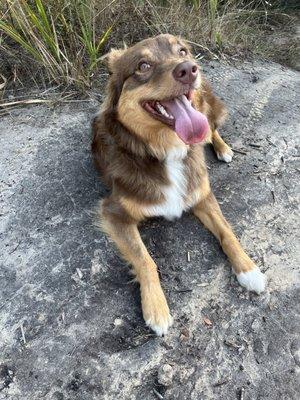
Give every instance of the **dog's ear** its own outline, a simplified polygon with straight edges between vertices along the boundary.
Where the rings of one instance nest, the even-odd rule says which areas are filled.
[[[113,49],[113,48],[106,54],[101,57],[102,62],[103,61],[107,68],[109,73],[112,74],[113,74],[116,68],[115,67],[123,54],[126,50],[126,45],[124,45],[124,49]]]

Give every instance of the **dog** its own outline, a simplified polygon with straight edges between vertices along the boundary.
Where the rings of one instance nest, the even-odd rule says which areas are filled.
[[[245,252],[222,213],[210,187],[203,148],[206,143],[211,143],[219,159],[229,163],[232,159],[233,152],[220,136],[217,130],[227,116],[225,107],[219,98],[214,95],[211,87],[204,77],[186,41],[169,34],[162,34],[152,38],[146,39],[129,48],[111,50],[104,58],[110,75],[108,80],[106,97],[99,113],[92,123],[93,138],[92,143],[93,158],[105,184],[111,188],[111,194],[100,203],[99,215],[101,228],[114,242],[125,260],[131,264],[140,288],[142,312],[146,324],[159,336],[165,335],[173,321],[159,278],[157,267],[147,250],[139,234],[138,223],[152,217],[164,217],[170,220],[180,217],[184,211],[190,210],[219,241],[230,262],[239,283],[248,290],[260,294],[265,288],[266,280],[264,275]]]

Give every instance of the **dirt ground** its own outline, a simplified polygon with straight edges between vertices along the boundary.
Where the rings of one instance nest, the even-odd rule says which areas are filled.
[[[173,223],[155,218],[140,227],[144,241],[159,266],[164,287],[175,322],[166,338],[157,338],[145,327],[141,314],[138,288],[127,273],[128,268],[120,259],[112,244],[92,224],[91,210],[106,193],[91,162],[89,121],[99,106],[94,102],[78,102],[52,108],[36,106],[15,110],[0,119],[0,261],[0,400],[116,400],[120,399],[145,400],[160,399],[185,400],[295,400],[300,398],[299,237],[299,180],[300,74],[279,65],[257,61],[234,67],[211,62],[203,66],[218,93],[228,104],[230,118],[222,130],[223,136],[236,150],[233,162],[227,165],[217,160],[211,149],[207,147],[207,155],[213,189],[226,216],[233,226],[244,246],[268,277],[268,290],[261,296],[248,293],[238,285],[216,240],[190,214]]]

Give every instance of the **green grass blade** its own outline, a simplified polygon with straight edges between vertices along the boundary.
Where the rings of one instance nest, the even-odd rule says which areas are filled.
[[[45,9],[41,0],[35,0],[36,6],[42,21],[43,25],[50,35],[52,33],[51,26],[46,13]]]
[[[110,35],[113,28],[113,25],[111,25],[102,36],[100,39],[96,48],[97,50],[97,54],[98,54],[101,48],[105,43],[108,39],[109,35]]]
[[[35,48],[34,46],[33,46],[21,36],[19,32],[15,30],[9,25],[2,21],[0,21],[0,32],[1,30],[5,33],[19,44],[37,60],[42,62],[42,58],[40,54]]]
[[[32,28],[34,28],[38,31],[40,35],[40,39],[45,45],[56,59],[60,60],[60,52],[55,38],[55,34],[52,30],[48,20],[47,16],[40,18],[39,14],[36,14],[34,10],[25,2],[24,7],[25,11],[26,9],[27,14],[30,19],[32,23]],[[41,12],[43,16],[45,12],[43,6]],[[35,35],[34,31],[31,33]],[[36,0],[37,3],[40,0]]]

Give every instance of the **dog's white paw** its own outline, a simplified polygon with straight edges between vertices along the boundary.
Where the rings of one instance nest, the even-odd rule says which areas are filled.
[[[258,267],[256,267],[252,270],[247,272],[243,272],[239,274],[237,274],[237,278],[240,285],[246,288],[247,290],[256,292],[258,294],[262,293],[265,289],[266,285],[266,276],[262,273]]]
[[[162,336],[166,334],[173,321],[165,296],[161,287],[159,283],[151,284],[141,285],[141,295],[143,316],[146,323],[158,336]]]
[[[221,153],[222,152],[217,152],[217,157],[218,159],[227,163],[230,163],[232,160],[233,156],[233,152],[229,147],[225,152]]]
[[[158,319],[149,319],[146,321],[145,321],[147,326],[151,328],[156,334],[156,335],[161,337],[162,336],[167,334],[169,328],[172,326],[173,322],[173,317],[169,314],[166,316],[162,317]]]

